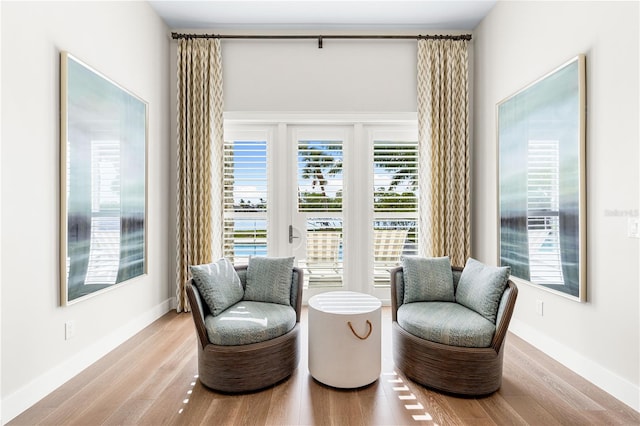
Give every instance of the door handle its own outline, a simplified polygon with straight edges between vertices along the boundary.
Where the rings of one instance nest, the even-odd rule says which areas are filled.
[[[289,225],[289,230],[288,239],[290,244],[294,243],[293,242],[293,239],[297,238],[301,238],[300,237],[294,236],[293,233],[293,226],[291,225]]]

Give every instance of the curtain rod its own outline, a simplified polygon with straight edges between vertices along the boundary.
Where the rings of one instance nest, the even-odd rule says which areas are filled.
[[[288,40],[297,39],[318,39],[318,48],[323,48],[323,39],[403,39],[410,40],[433,39],[468,40],[472,38],[471,34],[455,35],[420,35],[416,36],[404,35],[239,35],[193,34],[186,34],[171,32],[172,39],[218,38],[219,39],[258,39],[262,40],[269,39],[284,39]]]

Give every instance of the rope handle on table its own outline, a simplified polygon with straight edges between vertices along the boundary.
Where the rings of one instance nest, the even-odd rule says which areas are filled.
[[[368,323],[369,329],[367,333],[364,337],[360,336],[354,329],[351,322],[349,320],[348,325],[354,335],[361,340],[365,340],[371,335],[373,327],[372,328],[372,323],[368,320],[366,320],[367,325]]]

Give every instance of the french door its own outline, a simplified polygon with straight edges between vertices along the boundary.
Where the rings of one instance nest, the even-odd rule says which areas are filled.
[[[305,301],[314,294],[337,289],[357,291],[375,295],[383,300],[389,300],[389,270],[399,263],[402,255],[417,254],[417,133],[413,119],[400,123],[386,124],[347,122],[336,124],[311,124],[282,122],[267,124],[227,123],[225,133],[225,254],[237,263],[247,262],[251,255],[295,256],[296,265],[305,270]]]
[[[333,289],[363,290],[356,282],[345,278],[345,271],[349,272],[348,261],[351,253],[346,243],[348,232],[352,230],[348,214],[350,203],[348,187],[345,177],[350,171],[350,165],[344,162],[350,158],[349,151],[352,147],[353,137],[353,129],[348,126],[289,126],[288,133],[289,182],[288,191],[292,195],[289,207],[292,238],[291,251],[305,271],[305,283],[307,298],[317,293]]]

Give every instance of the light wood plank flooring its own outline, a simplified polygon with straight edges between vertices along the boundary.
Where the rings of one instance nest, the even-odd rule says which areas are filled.
[[[290,379],[264,391],[236,396],[217,393],[203,387],[197,379],[196,336],[190,314],[168,313],[119,347],[13,420],[10,425],[330,425],[595,425],[607,424],[640,425],[640,414],[562,366],[511,333],[506,341],[502,389],[491,396],[479,399],[454,397],[429,390],[407,379],[395,370],[391,354],[390,309],[383,308],[383,369],[379,380],[370,386],[354,390],[336,390],[320,384],[311,378],[307,368],[306,309],[303,309],[301,359],[299,367]]]

